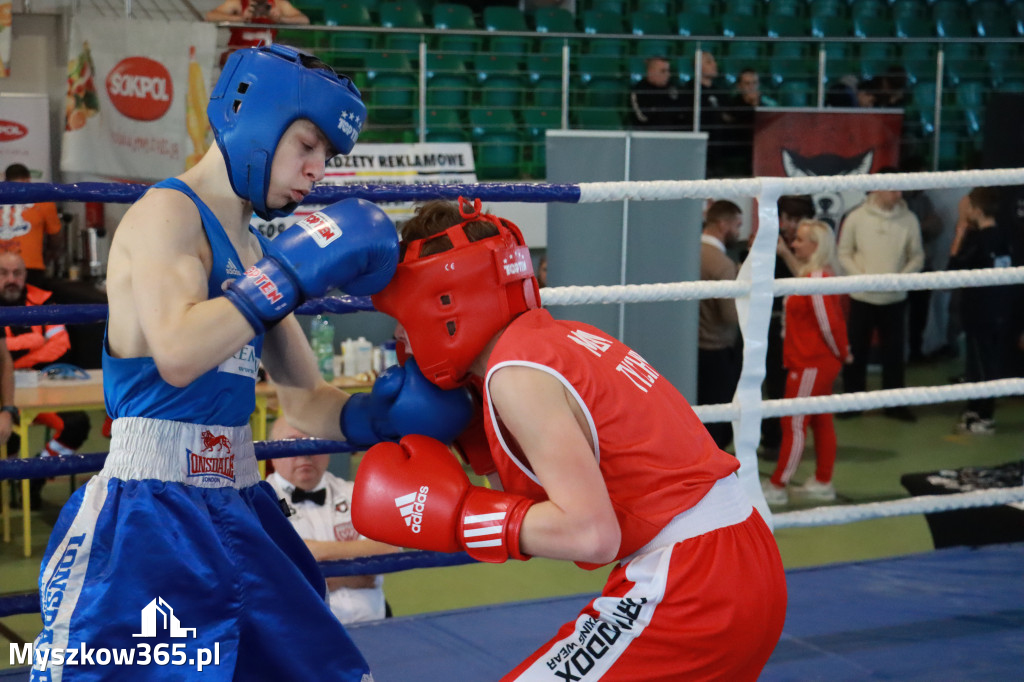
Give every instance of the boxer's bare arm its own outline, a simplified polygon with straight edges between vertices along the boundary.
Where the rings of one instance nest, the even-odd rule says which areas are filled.
[[[112,243],[108,269],[109,324],[108,336],[111,351],[117,358],[152,356],[163,379],[174,386],[184,386],[230,357],[254,337],[253,329],[237,309],[224,298],[207,299],[211,255],[197,209],[189,198],[177,191],[157,189],[151,191],[129,209],[119,225]],[[260,254],[254,240],[238,251],[244,267],[252,265]]]
[[[524,553],[536,556],[604,564],[612,560],[619,549],[621,532],[590,438],[586,420],[576,399],[551,374],[528,367],[508,366],[495,371],[488,382],[492,404],[503,423],[519,445],[548,497],[547,501],[534,504],[526,514],[520,536],[520,547]]]
[[[279,403],[287,419],[288,423],[303,433],[320,438],[343,439],[339,424],[339,414],[348,394],[328,384],[322,379],[310,346],[294,314],[286,317],[266,334],[263,353],[264,366],[274,383]]]

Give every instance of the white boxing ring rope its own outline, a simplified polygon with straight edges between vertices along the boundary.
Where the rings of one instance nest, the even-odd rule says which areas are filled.
[[[544,305],[644,302],[736,297],[744,346],[742,374],[732,403],[693,407],[704,422],[732,421],[741,482],[764,516],[777,528],[831,525],[897,515],[925,513],[1024,501],[1024,486],[856,505],[834,506],[772,515],[765,504],[759,481],[756,452],[762,417],[856,410],[899,405],[940,403],[974,397],[1024,395],[1024,379],[1010,379],[933,387],[917,387],[796,399],[762,400],[761,387],[765,374],[766,341],[773,297],[791,294],[838,293],[968,287],[1024,283],[1024,267],[967,271],[774,280],[775,252],[779,229],[776,201],[781,195],[811,193],[842,188],[868,191],[884,189],[903,190],[1009,185],[1024,185],[1024,169],[871,175],[684,181],[639,181],[582,183],[570,186],[578,191],[578,198],[547,198],[538,200],[589,203],[631,200],[658,200],[756,197],[759,229],[736,282],[688,282],[636,285],[547,287],[541,292]],[[435,196],[425,197],[423,185],[415,187],[417,198],[454,198],[452,192],[469,195],[476,192],[490,202],[516,201],[517,188],[565,189],[559,186],[486,183],[468,186],[437,186]],[[381,185],[382,195],[390,200],[403,190]],[[356,188],[364,197],[373,200],[375,187]]]
[[[742,373],[732,404],[694,406],[703,421],[733,421],[736,454],[741,464],[739,476],[752,500],[774,528],[831,525],[896,515],[916,514],[1024,501],[1024,486],[950,495],[924,496],[916,499],[822,508],[771,515],[761,491],[756,454],[762,417],[856,410],[899,405],[937,403],[974,397],[1024,395],[1024,379],[1010,379],[937,387],[920,387],[797,399],[764,401],[761,396],[772,298],[780,295],[952,288],[1024,283],[1024,267],[967,271],[848,276],[821,279],[797,278],[775,281],[774,273],[779,227],[776,202],[784,194],[807,194],[836,189],[878,190],[907,190],[1024,184],[1024,169],[788,178],[755,178],[730,180],[580,183],[580,203],[627,200],[652,200],[756,197],[758,209],[758,232],[736,282],[704,282],[584,287],[546,288],[542,294],[544,305],[641,302],[736,297],[744,346]]]

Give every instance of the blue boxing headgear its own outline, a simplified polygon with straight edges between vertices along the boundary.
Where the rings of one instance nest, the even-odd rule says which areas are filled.
[[[367,114],[358,90],[347,77],[339,76],[327,67],[313,68],[304,65],[302,61],[313,57],[286,46],[273,44],[268,46],[236,50],[228,59],[210,97],[207,114],[218,145],[225,159],[231,186],[236,194],[251,202],[257,215],[264,219],[287,216],[295,210],[297,203],[291,203],[279,209],[269,209],[266,204],[274,153],[287,128],[296,120],[308,119],[321,130],[338,153],[346,154],[351,151]]]

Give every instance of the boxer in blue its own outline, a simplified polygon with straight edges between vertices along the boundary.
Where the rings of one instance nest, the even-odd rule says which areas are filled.
[[[469,420],[471,405],[466,394],[440,390],[409,369],[387,372],[369,393],[351,397],[321,380],[311,350],[292,310],[305,300],[338,288],[355,295],[372,294],[387,285],[398,263],[398,235],[385,213],[369,202],[350,198],[316,212],[267,242],[248,225],[252,211],[265,218],[288,215],[323,176],[328,158],[351,150],[367,112],[355,87],[314,57],[275,44],[233,53],[213,91],[207,112],[217,142],[193,168],[155,186],[127,211],[114,236],[108,264],[109,316],[103,356],[105,403],[113,422],[110,452],[103,470],[70,498],[56,525],[42,563],[39,585],[44,628],[35,641],[32,680],[372,680],[368,666],[324,601],[324,580],[306,547],[286,519],[269,485],[259,480],[249,426],[260,359],[276,382],[280,404],[289,422],[308,434],[366,445],[415,431],[451,440]]]

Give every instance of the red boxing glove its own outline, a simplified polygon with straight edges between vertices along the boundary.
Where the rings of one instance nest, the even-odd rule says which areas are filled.
[[[444,444],[428,436],[408,435],[398,443],[385,442],[368,449],[358,469],[352,499],[352,520],[356,530],[367,537],[398,546],[445,552],[467,551],[472,558],[485,562],[501,563],[511,558],[525,560],[531,558],[520,551],[519,536],[524,517],[533,501],[528,498],[472,485],[461,467]]]

